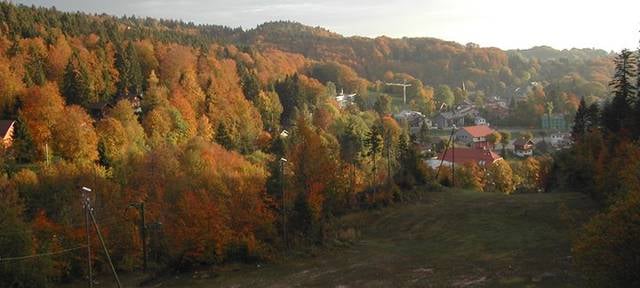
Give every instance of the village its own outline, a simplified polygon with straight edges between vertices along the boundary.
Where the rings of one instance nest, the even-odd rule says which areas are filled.
[[[538,127],[516,127],[506,126],[502,127],[494,126],[486,119],[490,118],[502,120],[506,119],[512,111],[507,102],[496,97],[491,97],[480,107],[468,100],[449,108],[444,104],[440,105],[439,110],[433,117],[429,117],[420,112],[409,109],[405,109],[393,114],[394,118],[408,128],[414,143],[419,147],[426,163],[431,169],[437,169],[441,166],[461,165],[472,162],[482,167],[487,166],[497,161],[505,160],[518,161],[528,157],[546,155],[570,146],[572,142],[569,131],[571,126],[565,115],[556,113],[547,113],[540,117]],[[342,90],[336,97],[337,102],[344,108],[355,100],[356,94],[345,94]],[[515,89],[513,97],[522,98],[538,83],[532,82],[528,87]],[[406,95],[402,96],[406,103]],[[404,84],[392,84],[401,86]]]
[[[449,111],[438,112],[431,120],[420,112],[405,110],[394,115],[397,120],[408,124],[416,144],[420,145],[423,155],[428,155],[425,160],[431,169],[436,169],[441,165],[450,166],[455,163],[462,165],[472,161],[480,166],[486,166],[503,159],[516,160],[537,155],[545,155],[553,151],[562,149],[572,144],[568,126],[562,115],[546,115],[540,119],[541,124],[539,129],[531,129],[508,127],[502,129],[491,125],[474,104],[466,102]],[[495,115],[505,115],[510,112],[503,101],[493,101],[483,107],[487,113]],[[425,133],[431,137],[424,137]]]

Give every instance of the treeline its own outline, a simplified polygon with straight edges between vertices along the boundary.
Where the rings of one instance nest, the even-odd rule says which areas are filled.
[[[590,285],[594,287],[632,287],[640,285],[640,268],[638,260],[640,256],[639,228],[640,210],[640,149],[637,144],[640,137],[640,96],[638,70],[640,58],[638,53],[624,50],[615,59],[616,70],[611,85],[612,99],[602,105],[595,104],[587,105],[583,99],[576,114],[572,133],[575,143],[570,149],[558,153],[555,158],[553,186],[586,193],[602,205],[602,211],[588,222],[580,231],[574,242],[573,249],[576,263],[582,270]]]
[[[259,50],[227,44],[186,45],[168,36],[130,36],[125,19],[34,9],[2,3],[0,38],[0,107],[3,118],[16,121],[12,144],[1,149],[0,176],[0,287],[41,287],[86,276],[84,212],[79,186],[90,187],[93,209],[118,271],[130,271],[142,267],[142,240],[147,241],[150,264],[157,269],[188,269],[194,266],[269,259],[287,247],[323,244],[336,238],[331,219],[350,210],[380,206],[412,197],[412,187],[428,183],[430,171],[425,167],[403,124],[388,116],[389,103],[377,105],[378,112],[363,103],[341,109],[335,99],[336,83],[362,86],[366,92],[371,84],[352,73],[323,73],[321,68],[342,67],[334,63],[315,63],[302,56],[272,49]],[[91,236],[94,268],[98,271],[108,269],[96,238]],[[146,208],[146,239],[142,239],[139,213],[131,206],[143,202]],[[181,24],[171,29],[178,31],[184,28]]]
[[[555,112],[573,115],[579,98],[584,96],[589,104],[607,96],[607,85],[612,69],[610,55],[603,51],[590,49],[554,50],[547,47],[536,47],[529,50],[517,50],[505,51],[495,48],[482,48],[472,43],[465,45],[429,38],[408,38],[396,39],[385,37],[372,38],[356,37],[345,37],[322,28],[305,26],[294,22],[271,22],[246,31],[213,25],[199,25],[177,21],[147,18],[125,17],[118,18],[106,15],[92,15],[80,13],[63,13],[50,9],[19,6],[3,3],[0,10],[0,22],[6,23],[3,28],[8,39],[41,37],[47,45],[55,41],[55,34],[49,31],[60,31],[67,36],[77,37],[94,34],[102,42],[112,42],[150,40],[166,43],[176,43],[197,48],[206,47],[213,43],[234,45],[250,55],[255,51],[286,51],[288,57],[302,58],[325,63],[336,63],[354,72],[360,81],[413,81],[415,85],[434,87],[444,85],[472,92],[467,99],[481,104],[491,97],[497,96],[510,101],[517,88],[525,88],[532,82],[540,83],[548,96],[545,102],[554,101]],[[543,111],[534,96],[515,116],[527,111],[527,117],[517,117],[518,125],[531,125],[525,122]],[[366,88],[356,82],[336,84],[348,93],[357,92],[366,98]],[[382,85],[379,90],[386,93],[400,93],[392,88]],[[431,105],[438,108],[442,101],[437,101]],[[456,98],[456,102],[466,100],[465,96]]]
[[[504,51],[496,48],[483,48],[471,43],[465,45],[431,38],[408,38],[396,39],[385,37],[380,37],[373,39],[361,37],[344,37],[321,28],[313,28],[294,22],[274,22],[261,25],[255,29],[247,31],[248,38],[247,42],[260,47],[273,47],[283,50],[302,54],[311,59],[322,61],[334,61],[348,66],[370,81],[387,80],[388,72],[407,74],[419,80],[426,85],[435,86],[443,84],[453,87],[462,87],[463,83],[468,91],[480,91],[487,96],[511,97],[515,89],[533,81],[542,82],[544,86],[558,82],[563,92],[586,96],[605,97],[612,68],[610,55],[604,51],[588,49],[554,50],[537,49]]]
[[[539,156],[537,157],[529,157],[521,161],[513,161],[501,160],[486,166],[480,166],[472,162],[462,165],[456,166],[453,174],[450,167],[442,167],[439,172],[437,180],[442,185],[462,188],[482,192],[488,192],[508,194],[519,193],[536,193],[549,192],[550,187],[551,171],[553,160],[547,156]]]

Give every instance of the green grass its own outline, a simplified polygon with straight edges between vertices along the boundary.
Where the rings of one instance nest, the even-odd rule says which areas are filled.
[[[349,247],[328,249],[313,257],[294,257],[275,264],[262,264],[260,268],[253,266],[238,266],[231,270],[217,273],[215,279],[175,279],[162,283],[164,287],[448,287],[580,287],[580,279],[572,269],[570,257],[570,232],[561,219],[561,207],[585,211],[591,209],[592,204],[584,195],[571,193],[514,195],[510,196],[466,191],[446,191],[430,193],[420,203],[399,205],[375,211],[362,212],[349,215],[341,219],[341,227],[356,227],[362,231],[361,239]]]
[[[382,209],[351,214],[340,219],[338,227],[354,227],[361,232],[358,240],[352,245],[322,249],[313,256],[293,256],[260,265],[235,265],[192,274],[170,277],[162,281],[162,287],[581,287],[580,278],[573,270],[570,257],[570,230],[562,220],[563,210],[588,212],[581,215],[586,216],[593,207],[592,202],[581,194],[569,193],[504,195],[476,192],[447,190],[442,192],[425,193],[423,200],[413,204],[400,204]]]

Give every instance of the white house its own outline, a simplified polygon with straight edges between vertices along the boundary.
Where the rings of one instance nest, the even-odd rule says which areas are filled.
[[[554,147],[560,147],[565,146],[571,143],[570,133],[565,133],[557,132],[559,133],[554,133],[549,136],[550,141],[549,139],[550,144]]]
[[[336,100],[341,108],[344,108],[353,103],[355,99],[356,93],[350,94],[344,94],[344,90],[341,90],[340,94],[336,95]]]
[[[486,119],[482,117],[478,116],[474,118],[474,125],[478,126],[479,125],[484,125],[489,126],[489,125]]]

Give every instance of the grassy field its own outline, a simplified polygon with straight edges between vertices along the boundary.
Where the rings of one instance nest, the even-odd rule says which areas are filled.
[[[513,195],[509,196],[477,192],[448,190],[441,192],[426,193],[423,200],[413,204],[401,204],[383,209],[352,214],[340,219],[341,227],[354,227],[360,231],[360,237],[351,246],[330,248],[320,251],[314,256],[292,256],[274,263],[232,266],[219,270],[169,277],[154,286],[161,287],[581,287],[579,277],[572,269],[570,254],[570,233],[563,216],[568,211],[590,211],[594,205],[582,194],[569,193]]]
[[[533,194],[508,196],[464,191],[446,191],[427,194],[421,203],[409,205],[399,205],[372,212],[368,211],[350,215],[341,220],[344,227],[356,227],[362,231],[360,240],[347,248],[333,248],[314,257],[293,258],[276,264],[264,264],[259,267],[239,266],[227,271],[217,273],[215,279],[175,279],[163,283],[162,287],[580,287],[579,277],[572,271],[570,255],[570,232],[561,219],[562,210],[589,210],[592,206],[591,202],[581,194],[566,193],[554,194]]]

